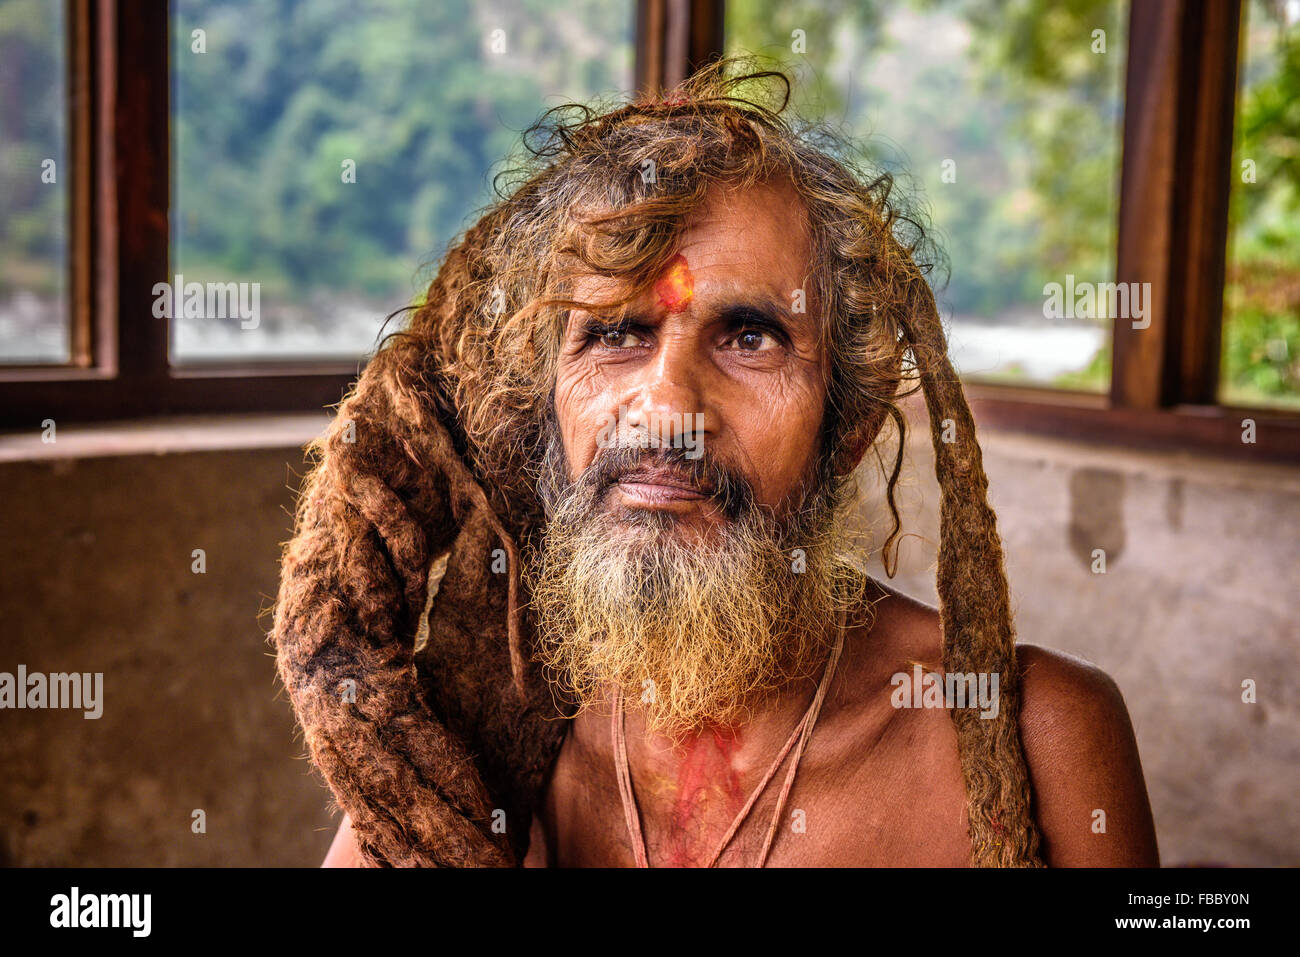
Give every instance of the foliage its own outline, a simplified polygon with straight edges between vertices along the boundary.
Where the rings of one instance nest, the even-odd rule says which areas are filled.
[[[1288,22],[1283,4],[1255,0],[1246,10],[1241,87],[1234,147],[1235,161],[1230,206],[1230,244],[1227,270],[1222,365],[1223,399],[1242,404],[1282,404],[1300,407],[1300,30]],[[1253,183],[1247,169],[1253,163]]]
[[[270,5],[231,0],[178,0],[174,24],[174,202],[177,263],[192,274],[213,270],[291,287],[334,289],[380,297],[416,287],[413,264],[436,259],[490,196],[490,172],[546,103],[539,92],[582,98],[619,91],[630,76],[629,16],[598,0],[575,0],[560,10],[544,0],[397,3],[380,0],[291,0]],[[192,52],[194,29],[204,29],[207,53]],[[356,163],[355,182],[343,182],[346,160]],[[495,30],[502,29],[503,52],[490,45]]]
[[[65,88],[62,77],[63,4],[42,0],[0,0],[0,261],[0,302],[21,288],[52,297],[62,288],[66,237],[65,217],[68,173],[66,158]],[[55,160],[55,183],[42,182],[42,162],[47,159]]]
[[[1044,284],[1071,274],[1093,282],[1107,282],[1113,273],[1122,105],[1122,65],[1126,55],[1124,6],[1112,0],[1070,0],[1064,4],[1022,0],[995,6],[973,0],[918,0],[829,7],[816,1],[736,0],[728,5],[728,32],[734,49],[751,49],[771,55],[814,77],[821,86],[813,104],[823,116],[842,121],[862,144],[865,159],[898,175],[928,205],[953,267],[944,298],[957,316],[995,322],[1041,314]],[[791,50],[790,29],[805,27],[809,47],[803,57]],[[1095,51],[1095,30],[1105,30],[1105,51]]]
[[[1103,347],[1097,350],[1089,362],[1082,370],[1059,375],[1050,383],[1056,388],[1096,392],[1109,391],[1112,371],[1112,350],[1109,338]]]

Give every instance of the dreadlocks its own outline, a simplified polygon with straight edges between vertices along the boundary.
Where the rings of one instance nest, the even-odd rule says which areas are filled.
[[[904,448],[900,386],[918,381],[928,408],[942,498],[938,585],[946,671],[999,673],[1003,706],[991,721],[968,709],[952,709],[967,794],[973,865],[1036,866],[1039,848],[1018,728],[1014,636],[1002,555],[971,415],[948,357],[944,333],[926,276],[934,248],[916,218],[904,214],[890,175],[866,175],[828,131],[784,120],[790,84],[784,75],[721,59],[704,68],[662,100],[644,98],[604,113],[576,104],[549,111],[525,136],[526,155],[514,170],[497,178],[500,198],[449,253],[405,330],[388,336],[343,403],[329,432],[309,448],[315,462],[299,499],[295,535],[286,548],[272,634],[281,676],[303,729],[310,754],[354,824],[363,856],[371,865],[509,865],[521,859],[544,777],[563,740],[567,713],[555,703],[536,664],[519,549],[543,523],[538,487],[561,332],[570,309],[609,309],[626,303],[648,287],[673,258],[687,218],[714,183],[743,188],[782,177],[793,183],[806,208],[817,300],[825,305],[824,337],[832,367],[822,439],[845,476],[890,420],[900,433],[886,492],[894,526],[884,545],[885,556],[901,530],[894,494]],[[626,297],[600,304],[573,299],[576,278],[594,274],[625,279]],[[445,554],[448,563],[434,595],[429,569]]]

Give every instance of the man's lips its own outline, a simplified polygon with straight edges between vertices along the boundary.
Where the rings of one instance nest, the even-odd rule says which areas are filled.
[[[710,493],[679,472],[663,469],[649,469],[627,473],[619,479],[617,483],[622,491],[630,497],[650,503],[702,500],[708,498]]]

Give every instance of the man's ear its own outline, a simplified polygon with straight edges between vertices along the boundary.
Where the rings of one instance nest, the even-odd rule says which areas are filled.
[[[862,459],[877,437],[888,414],[888,407],[883,403],[873,403],[871,412],[858,423],[848,430],[840,444],[835,463],[835,471],[837,475],[847,475],[857,468]]]

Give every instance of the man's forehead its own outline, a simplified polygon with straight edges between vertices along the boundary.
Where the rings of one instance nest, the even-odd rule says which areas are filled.
[[[740,189],[715,184],[689,219],[675,254],[635,302],[639,306],[657,305],[663,291],[690,289],[690,299],[702,304],[721,297],[742,294],[790,303],[811,298],[810,245],[802,201],[789,183],[758,184]],[[575,280],[575,297],[606,301],[628,294],[630,285],[616,277],[584,276]],[[665,304],[670,311],[681,299],[670,294]]]
[[[701,268],[684,254],[680,254],[658,275],[652,284],[629,303],[628,309],[653,307],[657,311],[680,311],[684,308],[699,309],[722,303],[767,301],[789,307],[796,291],[769,274],[752,274],[744,270]],[[584,276],[575,280],[574,291],[575,298],[601,303],[613,300],[630,290],[630,285],[622,280],[598,276]]]

